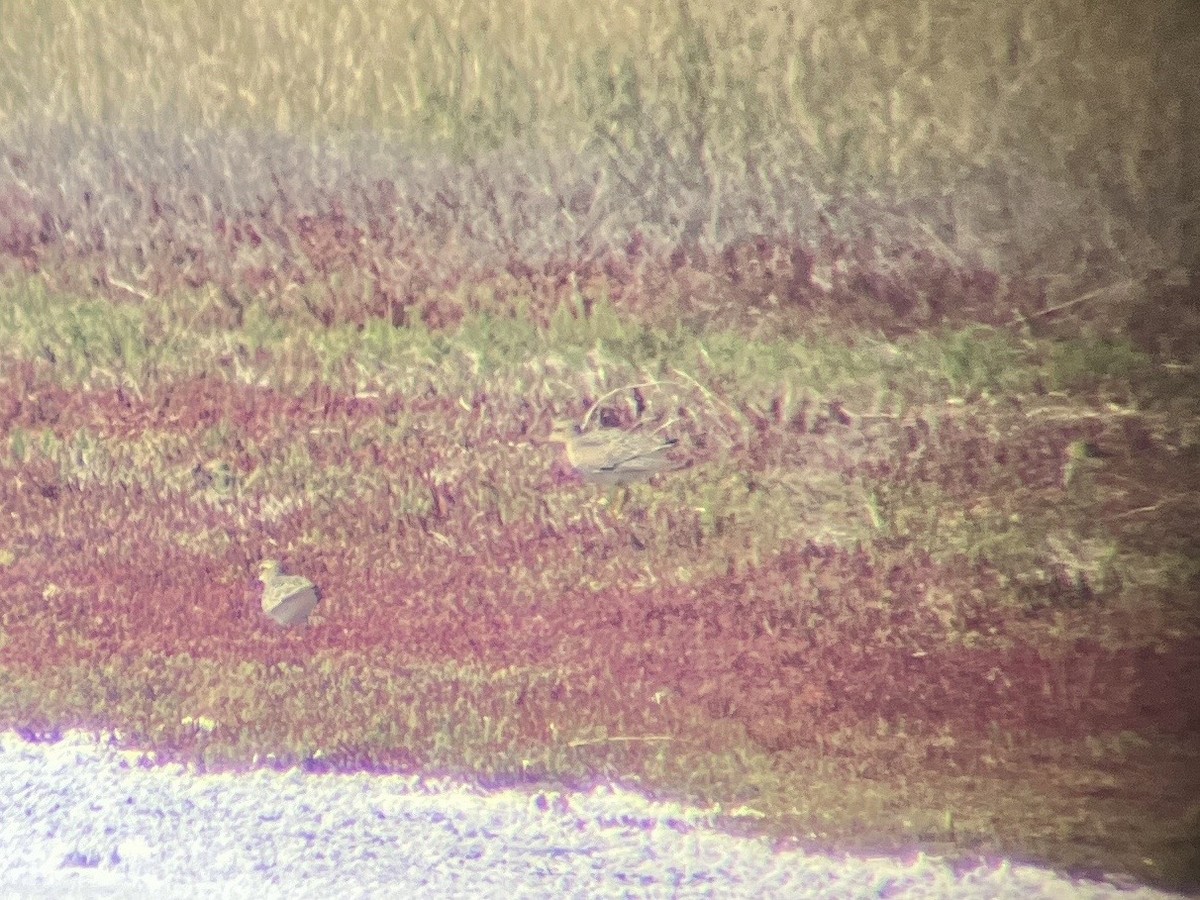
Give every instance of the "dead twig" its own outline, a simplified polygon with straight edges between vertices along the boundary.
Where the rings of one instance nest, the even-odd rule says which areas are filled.
[[[661,735],[663,736],[617,736],[577,740],[569,742],[567,746],[573,748],[596,745],[607,743],[660,742],[668,742],[680,739],[671,736]]]
[[[1132,278],[1102,286],[1073,299],[1047,308],[1026,316],[1018,313],[1005,324],[1010,326],[1026,322],[1032,319],[1046,316],[1082,304],[1092,301],[1106,294],[1119,288],[1130,288],[1136,283]]]

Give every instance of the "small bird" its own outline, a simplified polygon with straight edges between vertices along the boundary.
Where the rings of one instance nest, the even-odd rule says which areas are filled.
[[[259,567],[260,574],[259,579],[264,585],[262,604],[263,611],[282,627],[304,624],[319,602],[319,597],[315,584],[301,576],[283,574],[280,564],[277,560],[263,560]]]
[[[568,462],[589,482],[613,486],[651,478],[658,473],[680,467],[663,455],[678,442],[652,433],[631,432],[613,428],[603,428],[582,434],[577,425],[567,420],[555,421],[550,437],[551,442],[565,444]]]

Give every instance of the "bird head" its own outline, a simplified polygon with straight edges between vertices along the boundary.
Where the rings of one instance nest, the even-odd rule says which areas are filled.
[[[549,437],[550,443],[567,443],[579,434],[579,428],[577,424],[569,419],[564,418],[554,419]]]
[[[277,560],[271,559],[260,561],[259,568],[259,580],[265,582],[279,575],[281,570],[280,564]]]

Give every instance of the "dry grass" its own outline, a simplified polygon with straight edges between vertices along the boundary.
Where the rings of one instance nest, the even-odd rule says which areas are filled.
[[[664,180],[648,171],[676,172],[716,197],[718,206],[737,216],[740,204],[721,201],[731,181],[800,157],[808,173],[826,184],[881,187],[921,201],[931,229],[999,262],[1070,276],[1055,240],[1063,215],[1081,224],[1099,213],[1116,211],[1120,224],[1105,237],[1131,253],[1185,263],[1195,256],[1196,141],[1197,31],[1186,0],[1166,0],[1142,7],[1082,9],[1067,0],[1031,0],[998,8],[914,0],[864,9],[833,0],[745,6],[666,0],[634,7],[563,1],[550,8],[494,2],[464,5],[363,0],[332,6],[311,0],[186,5],[40,0],[6,10],[0,78],[0,121],[6,131],[53,122],[188,133],[208,130],[340,135],[389,133],[469,159],[490,148],[541,147],[555,156],[589,147],[614,162],[610,176],[648,192]],[[700,236],[720,226],[716,216],[687,223]]]

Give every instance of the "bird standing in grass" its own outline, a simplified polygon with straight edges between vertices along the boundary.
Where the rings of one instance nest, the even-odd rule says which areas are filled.
[[[561,420],[555,423],[550,436],[550,441],[565,444],[568,462],[581,474],[585,481],[612,486],[648,479],[658,473],[680,467],[664,455],[678,442],[653,433],[630,432],[614,428],[603,428],[583,434],[573,422]]]
[[[262,601],[262,610],[282,627],[304,624],[319,602],[319,597],[315,585],[305,577],[284,574],[277,560],[265,560],[259,565],[260,579],[264,586]]]

